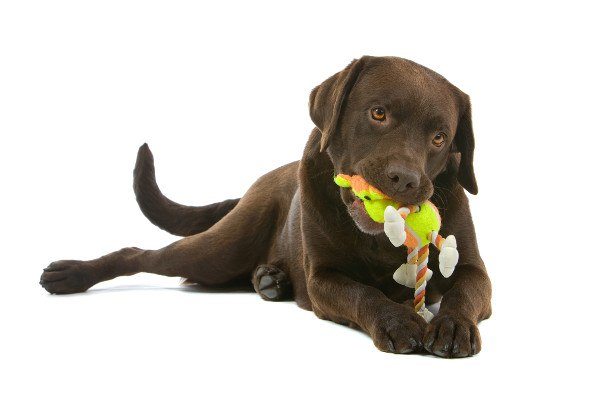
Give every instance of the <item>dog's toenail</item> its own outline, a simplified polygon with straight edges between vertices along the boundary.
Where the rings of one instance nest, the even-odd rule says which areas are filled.
[[[409,341],[411,345],[412,349],[416,349],[418,347],[418,343],[414,338],[410,338]]]
[[[430,352],[433,345],[434,341],[434,337],[432,337],[425,343],[424,347]]]
[[[446,351],[442,350],[434,350],[434,354],[441,357],[446,357]]]
[[[389,340],[388,345],[388,349],[389,351],[394,353],[395,352],[395,348],[393,342]]]

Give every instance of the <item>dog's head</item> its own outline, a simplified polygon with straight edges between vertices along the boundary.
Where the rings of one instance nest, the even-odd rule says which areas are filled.
[[[408,60],[391,57],[372,57],[366,56],[352,62],[342,71],[334,75],[315,88],[310,95],[310,116],[321,133],[321,151],[327,151],[337,173],[362,175],[366,180],[396,201],[405,204],[418,204],[430,198],[434,192],[433,180],[444,171],[450,156],[455,156],[459,162],[457,180],[471,194],[477,194],[477,185],[473,168],[474,139],[471,121],[471,110],[468,96],[435,72]],[[342,198],[360,230],[367,233],[376,234],[382,232],[382,226],[370,220],[357,198],[347,190],[342,189]]]

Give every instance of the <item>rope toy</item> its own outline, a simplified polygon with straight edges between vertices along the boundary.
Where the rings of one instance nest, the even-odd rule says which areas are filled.
[[[384,223],[384,230],[391,243],[397,248],[404,244],[407,248],[407,263],[401,265],[393,274],[393,279],[398,283],[410,288],[414,288],[414,310],[428,322],[432,319],[433,315],[425,306],[425,297],[427,282],[432,276],[432,271],[428,268],[429,244],[433,243],[440,252],[439,257],[439,270],[446,279],[452,275],[459,258],[456,241],[453,235],[444,238],[438,233],[441,226],[441,219],[438,209],[428,200],[418,206],[403,206],[393,201],[378,189],[371,185],[362,177],[358,175],[349,176],[344,174],[340,174],[334,177],[335,184],[343,188],[350,188],[356,197],[363,201],[365,210],[372,220],[379,223]]]

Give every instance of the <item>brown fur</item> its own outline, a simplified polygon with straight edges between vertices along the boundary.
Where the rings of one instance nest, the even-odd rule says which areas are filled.
[[[465,357],[476,353],[482,348],[477,323],[491,314],[491,285],[477,247],[474,229],[464,188],[475,195],[477,188],[473,168],[474,141],[468,97],[438,74],[410,61],[398,58],[365,56],[313,89],[310,98],[310,114],[316,126],[307,142],[301,161],[288,164],[261,177],[239,201],[231,200],[205,207],[185,207],[168,200],[160,192],[155,181],[152,155],[146,145],[140,147],[135,172],[135,190],[140,207],[152,222],[173,233],[187,237],[159,250],[124,249],[90,261],[60,261],[52,263],[41,276],[41,285],[52,294],[82,292],[99,282],[119,276],[147,272],[170,276],[180,276],[204,285],[217,286],[252,280],[255,289],[266,300],[294,299],[300,307],[313,311],[319,317],[362,329],[369,334],[379,349],[386,352],[407,353],[424,349],[442,357]],[[456,235],[460,256],[459,265],[451,278],[445,280],[436,268],[438,254],[432,249],[429,263],[435,275],[428,284],[427,298],[430,303],[442,300],[439,312],[428,325],[414,311],[410,301],[412,290],[395,283],[391,276],[398,265],[406,261],[405,248],[394,248],[382,233],[348,214],[355,198],[347,191],[339,189],[331,180],[336,173],[359,174],[397,201],[413,204],[430,199],[439,207],[443,221],[443,235]],[[384,106],[388,118],[381,123],[370,118],[369,111],[372,106]],[[447,132],[446,144],[440,150],[430,143],[437,130]],[[402,183],[405,177],[415,183]]]

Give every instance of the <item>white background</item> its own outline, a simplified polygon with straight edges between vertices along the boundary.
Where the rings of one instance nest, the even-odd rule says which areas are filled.
[[[592,234],[593,103],[592,12],[578,3],[436,2],[293,2],[136,2],[120,1],[3,1],[0,6],[0,220],[1,394],[6,396],[185,395],[384,395],[438,393],[445,395],[557,392],[587,394],[593,349],[592,306],[588,289],[593,275]],[[313,124],[308,117],[307,100],[312,88],[362,54],[404,56],[438,71],[472,97],[477,145],[476,168],[480,194],[471,201],[480,247],[494,285],[493,317],[480,325],[484,351],[472,359],[445,360],[427,356],[401,356],[379,353],[366,335],[316,318],[293,303],[267,303],[250,293],[199,293],[179,286],[179,280],[144,274],[103,283],[84,294],[51,297],[37,284],[42,268],[56,259],[90,259],[125,246],[157,248],[175,240],[149,223],[138,210],[130,184],[137,146],[148,141],[155,153],[158,183],[169,197],[185,204],[205,204],[242,195],[252,181],[268,170],[298,158]]]

